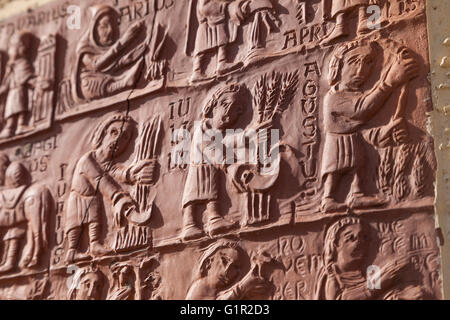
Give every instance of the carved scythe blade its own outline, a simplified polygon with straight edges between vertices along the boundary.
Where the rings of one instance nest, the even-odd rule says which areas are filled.
[[[149,210],[141,213],[135,210],[134,210],[127,215],[127,220],[133,224],[138,226],[142,226],[147,224],[149,221],[152,215],[153,204],[153,200],[149,206]]]

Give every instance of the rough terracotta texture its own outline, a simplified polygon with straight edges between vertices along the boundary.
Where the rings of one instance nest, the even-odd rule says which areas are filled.
[[[56,1],[27,14],[7,19],[0,24],[1,75],[0,190],[0,220],[2,263],[0,267],[0,298],[9,299],[442,299],[434,214],[434,184],[436,168],[433,140],[427,131],[427,113],[432,109],[425,1],[401,0],[304,1],[300,0],[183,0],[84,1]],[[67,14],[68,4],[80,6],[81,28],[74,29],[73,13]],[[373,14],[378,7],[381,15],[375,22]]]

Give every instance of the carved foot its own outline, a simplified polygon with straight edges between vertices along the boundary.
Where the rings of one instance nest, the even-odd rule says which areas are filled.
[[[28,255],[23,258],[24,259],[20,262],[19,267],[22,268],[30,268],[35,267],[38,263],[38,257],[36,256]]]
[[[324,46],[331,45],[337,40],[338,40],[343,37],[348,35],[348,34],[345,30],[344,26],[342,25],[336,25],[331,34],[320,42],[320,44]]]
[[[365,21],[360,22],[358,26],[357,33],[357,35],[364,35],[368,34],[373,31],[378,29],[374,27],[370,28],[369,25],[368,20],[363,20]],[[379,24],[379,28],[381,28],[386,27],[389,23],[390,22],[386,20],[382,20]]]
[[[15,264],[6,262],[5,264],[0,267],[0,274],[9,272],[10,271],[14,269],[14,265]]]
[[[339,203],[334,200],[335,199],[329,198],[325,198],[322,200],[321,207],[321,211],[325,213],[330,213],[334,212],[343,211],[347,209],[347,205],[343,203]]]
[[[236,63],[230,64],[222,63],[218,65],[216,72],[217,75],[220,76],[228,73],[238,69],[243,66],[243,62],[238,62]]]
[[[13,132],[10,130],[4,129],[0,134],[0,139],[3,139],[8,138],[12,136],[13,136]]]
[[[353,209],[368,207],[375,207],[384,205],[387,201],[385,199],[381,199],[377,197],[371,196],[365,196],[360,195],[356,196],[353,196],[349,202],[349,206]]]
[[[88,255],[84,253],[79,253],[74,249],[69,249],[66,255],[65,260],[66,263],[69,264],[79,261],[84,260],[86,260],[90,258],[89,255]]]
[[[27,127],[23,125],[19,125],[16,130],[15,134],[18,135],[25,133],[25,132],[29,130],[28,129]]]
[[[184,241],[186,241],[196,239],[201,237],[202,235],[203,237],[203,231],[194,225],[184,226],[180,236],[180,238]]]
[[[29,262],[27,265],[28,268],[30,268],[34,267],[38,265],[38,257],[33,257]]]
[[[210,220],[205,227],[205,229],[207,233],[210,237],[212,237],[216,235],[227,231],[233,228],[234,224],[230,222],[229,222],[224,219],[220,217],[217,217]]]
[[[200,72],[198,71],[194,71],[190,79],[190,83],[192,83],[199,82],[206,79],[206,76]]]
[[[100,244],[100,242],[96,241],[92,242],[91,243],[89,249],[89,254],[94,257],[96,257],[104,255],[111,252],[112,250],[105,245]]]

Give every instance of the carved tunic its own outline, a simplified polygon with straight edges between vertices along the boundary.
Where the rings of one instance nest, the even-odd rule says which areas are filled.
[[[226,171],[227,167],[226,164],[233,163],[229,157],[236,158],[235,154],[229,152],[234,145],[234,141],[241,141],[245,137],[245,132],[241,132],[233,134],[226,134],[220,141],[214,140],[210,135],[207,124],[204,122],[195,130],[192,141],[188,174],[184,190],[182,205],[184,207],[194,202],[211,201],[218,199],[219,187],[218,183],[220,176],[220,170]],[[212,133],[216,132],[212,128]]]
[[[390,89],[384,84],[375,87],[372,91],[367,93],[343,91],[332,91],[327,94],[324,99],[324,127],[326,133],[324,147],[324,157],[322,161],[322,176],[328,173],[346,170],[355,169],[360,166],[364,160],[364,144],[360,129],[367,120],[379,109],[386,98],[389,94]]]
[[[227,9],[229,2],[221,0],[199,0],[197,7],[197,17],[199,21],[199,28],[197,34],[195,47],[196,49],[196,55],[212,49],[225,45],[234,41],[235,35],[230,37],[227,28]]]
[[[182,205],[184,207],[196,202],[218,200],[218,186],[217,182],[219,178],[219,170],[216,165],[214,157],[214,149],[211,148],[211,144],[207,144],[203,140],[205,133],[205,123],[203,123],[201,128],[194,133],[190,155],[191,159],[188,171],[188,174],[184,190]]]
[[[358,6],[369,5],[369,0],[332,0],[331,11],[331,17],[333,17],[336,15],[345,11],[351,10]]]
[[[22,222],[26,221],[24,209],[24,204],[22,200],[22,197],[28,186],[22,186],[17,188],[5,190],[0,193],[0,227],[7,228],[6,232],[3,236],[3,240],[8,240],[22,237],[25,232],[24,226],[17,226]]]
[[[367,281],[360,271],[355,271],[351,272],[343,272],[338,275],[323,274],[319,282],[318,293],[317,299],[334,300],[355,300],[368,299],[369,297],[366,293]]]
[[[33,76],[33,67],[26,58],[20,58],[14,61],[13,61],[7,65],[7,73],[5,77],[5,83],[8,87],[9,91],[7,97],[4,114],[4,118],[8,118],[16,114],[28,111],[28,82]]]
[[[101,205],[99,195],[104,197],[111,201],[117,193],[122,192],[122,188],[113,178],[113,176],[121,180],[125,180],[128,173],[125,169],[119,167],[115,167],[106,174],[104,170],[100,165],[95,158],[94,151],[84,155],[77,164],[73,177],[70,195],[68,200],[68,204],[66,216],[66,232],[74,228],[79,227],[84,224],[99,222],[100,216],[99,209]],[[95,192],[98,184],[99,196]]]

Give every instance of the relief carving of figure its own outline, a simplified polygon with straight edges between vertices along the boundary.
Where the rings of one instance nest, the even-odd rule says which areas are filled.
[[[43,79],[35,74],[34,68],[29,56],[31,50],[32,34],[28,32],[20,32],[11,37],[8,50],[9,59],[7,64],[4,78],[0,87],[0,96],[6,95],[6,100],[2,116],[3,128],[0,134],[0,138],[8,138],[13,136],[22,134],[29,130],[28,126],[31,109],[31,105],[29,99],[29,91],[33,89],[42,91],[47,90],[51,87],[51,79]]]
[[[30,175],[27,169],[19,162],[12,162],[7,168],[5,174],[5,188],[0,191],[0,229],[2,233],[2,238],[6,252],[5,259],[0,267],[0,273],[8,272],[14,269],[18,260],[20,268],[31,268],[38,265],[42,256],[44,249],[48,247],[47,220],[52,211],[54,206],[51,194],[46,187],[36,184],[32,185]],[[20,255],[21,242],[25,238],[27,243],[24,245],[22,255]]]
[[[124,218],[134,225],[143,225],[147,223],[150,217],[150,212],[139,213],[135,202],[128,193],[124,191],[119,182],[130,184],[138,182],[150,183],[153,178],[153,161],[143,160],[126,167],[116,162],[116,158],[123,154],[130,147],[136,123],[129,117],[120,115],[115,115],[102,122],[94,133],[92,140],[93,149],[80,158],[75,168],[66,213],[66,223],[65,228],[68,241],[68,250],[66,258],[66,262],[87,258],[86,254],[77,252],[81,233],[83,228],[88,228],[89,242],[89,254],[94,257],[108,252],[107,248],[100,243],[102,198],[113,206],[115,225],[119,227]]]
[[[194,219],[195,209],[206,204],[206,222],[203,230],[211,237],[231,229],[234,225],[223,218],[219,212],[219,195],[220,175],[221,171],[231,176],[235,176],[233,172],[228,172],[230,162],[229,155],[223,156],[223,150],[230,150],[234,145],[234,141],[241,141],[251,134],[248,130],[227,135],[227,129],[232,129],[243,112],[241,93],[242,86],[236,84],[231,84],[217,90],[208,101],[202,111],[202,121],[195,126],[190,152],[190,162],[182,200],[183,216],[183,228],[181,234],[183,241],[201,237],[203,232],[196,224]],[[266,121],[255,126],[255,130],[267,128],[272,122]]]
[[[368,17],[366,13],[366,9],[373,0],[323,0],[323,15],[325,20],[335,20],[336,25],[330,35],[322,41],[322,44],[327,45],[349,34],[348,25],[350,17],[356,10],[358,14],[357,33],[360,34],[368,33]]]
[[[367,260],[368,247],[369,241],[368,236],[368,226],[362,223],[360,219],[355,217],[346,217],[339,220],[329,227],[326,234],[324,246],[324,268],[319,272],[316,284],[315,299],[336,300],[370,300],[377,299],[400,300],[415,300],[423,298],[425,294],[419,286],[407,285],[400,280],[401,274],[408,271],[409,257],[402,257],[386,264],[379,272],[379,288],[374,287],[370,288],[366,269],[370,264]]]
[[[216,71],[216,75],[222,75],[238,68],[243,64],[241,61],[233,63],[228,62],[227,48],[231,44],[236,42],[239,28],[242,23],[250,16],[255,15],[255,19],[252,34],[253,39],[252,50],[262,46],[259,33],[260,23],[263,22],[272,30],[272,26],[277,19],[272,15],[273,6],[272,2],[268,0],[251,1],[247,0],[197,0],[196,13],[199,25],[195,39],[194,60],[193,73],[191,79],[191,83],[205,79],[204,70],[204,63],[208,54],[216,55],[217,60]],[[191,2],[191,11],[193,6],[193,2]]]
[[[136,289],[135,288],[135,280],[136,282],[134,271],[132,266],[123,263],[119,263],[112,266],[111,270],[113,274],[116,284],[116,288],[108,295],[107,300],[135,300]]]
[[[232,300],[247,299],[267,292],[269,283],[261,274],[261,269],[266,261],[261,261],[252,265],[251,269],[243,278],[239,280],[239,275],[241,270],[243,257],[241,256],[240,247],[234,242],[222,239],[206,248],[200,260],[199,267],[197,273],[197,279],[191,284],[186,297],[187,300]]]
[[[157,264],[160,255],[155,256],[148,256],[134,261],[122,262],[115,262],[110,268],[112,274],[113,280],[107,300],[141,300],[145,299],[156,300],[161,300],[160,292],[161,286],[161,278],[158,272],[154,270]]]
[[[324,98],[324,123],[325,139],[321,170],[324,192],[321,207],[323,212],[330,212],[344,210],[348,205],[336,201],[334,195],[340,184],[342,177],[348,175],[352,176],[351,192],[347,199],[349,206],[353,208],[383,204],[385,200],[370,196],[364,196],[362,179],[364,175],[364,165],[365,159],[362,133],[373,146],[386,146],[395,142],[401,142],[405,140],[407,135],[405,121],[401,118],[393,118],[387,125],[362,132],[362,128],[384,105],[395,89],[406,83],[418,74],[418,64],[412,57],[411,53],[404,47],[399,48],[394,62],[383,78],[370,90],[364,91],[363,87],[372,71],[375,60],[375,49],[373,45],[358,41],[353,41],[342,45],[337,48],[330,62],[329,73],[329,81],[331,88]]]
[[[119,92],[133,87],[137,82],[144,64],[143,54],[146,46],[138,46],[132,45],[136,40],[139,34],[143,31],[144,25],[142,21],[131,26],[123,35],[119,36],[119,17],[114,8],[106,5],[96,5],[91,8],[92,16],[88,30],[82,37],[76,49],[76,59],[75,68],[72,74],[72,94],[76,102],[89,101],[109,96]]]
[[[212,97],[203,108],[201,127],[194,134],[192,142],[190,155],[191,159],[188,171],[188,175],[184,190],[182,203],[183,211],[183,227],[181,238],[187,240],[199,237],[204,233],[195,223],[194,216],[195,208],[200,204],[206,204],[206,208],[207,222],[205,228],[207,233],[212,236],[231,228],[232,224],[224,219],[219,212],[219,182],[221,161],[216,161],[216,150],[211,150],[211,145],[223,142],[216,141],[208,143],[202,140],[209,129],[220,131],[222,133],[227,129],[231,128],[236,122],[243,110],[239,100],[240,85],[232,84],[216,91]],[[195,155],[201,155],[201,159],[193,159]]]
[[[77,270],[71,281],[71,284],[67,295],[69,300],[102,300],[102,294],[103,286],[105,282],[104,276],[99,270],[95,270],[90,267],[86,267]]]

